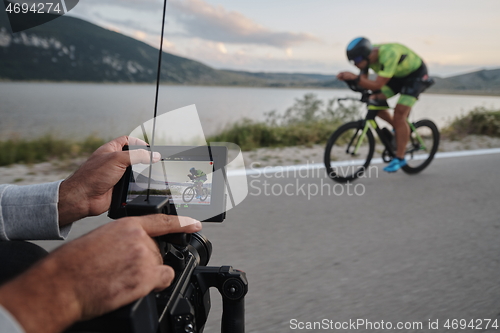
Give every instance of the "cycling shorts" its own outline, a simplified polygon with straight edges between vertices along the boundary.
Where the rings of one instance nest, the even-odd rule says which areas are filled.
[[[428,73],[426,65],[422,62],[422,65],[418,69],[411,73],[407,76],[399,78],[394,77],[390,79],[386,85],[382,87],[381,92],[388,98],[389,98],[399,93],[401,94],[399,98],[398,103],[406,106],[412,107],[415,103],[418,98],[420,93],[426,89],[427,87],[423,81],[428,78]]]

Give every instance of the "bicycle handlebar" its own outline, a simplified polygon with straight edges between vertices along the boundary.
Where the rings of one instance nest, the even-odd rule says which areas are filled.
[[[360,99],[350,98],[346,98],[338,99],[338,101],[345,100],[352,100],[359,101],[365,103],[367,103],[370,95],[374,93],[370,90],[366,89],[362,87],[357,84],[356,80],[346,80],[344,81],[352,91],[361,93],[362,95]]]
[[[343,98],[337,98],[337,101],[350,100],[356,101],[360,101],[360,99],[351,97],[347,97]]]

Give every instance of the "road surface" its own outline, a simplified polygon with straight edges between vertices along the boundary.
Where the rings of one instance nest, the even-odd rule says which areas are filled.
[[[241,205],[228,212],[228,219],[221,225],[205,224],[203,232],[212,242],[214,249],[210,265],[229,265],[247,272],[249,287],[246,303],[246,332],[292,332],[315,322],[337,325],[364,319],[366,324],[350,331],[383,331],[377,324],[417,323],[395,331],[452,332],[444,327],[447,319],[466,319],[469,325],[471,319],[496,320],[500,326],[500,154],[481,156],[437,159],[422,174],[410,176],[400,171],[394,174],[385,174],[380,168],[371,170],[371,177],[356,181],[349,195],[347,186],[337,185],[323,175],[324,171],[279,178],[277,174],[270,178],[253,176],[249,196]],[[213,307],[205,332],[219,332],[220,302],[213,292]],[[72,233],[72,238],[103,222],[103,216],[78,223]],[[474,324],[484,331],[486,320]],[[437,329],[428,330],[429,323],[438,324]],[[459,332],[476,332],[481,330],[469,328]],[[302,332],[323,331],[317,327]],[[54,247],[55,242],[45,242],[48,248]],[[324,191],[313,195],[315,187]],[[288,194],[278,193],[286,188]]]

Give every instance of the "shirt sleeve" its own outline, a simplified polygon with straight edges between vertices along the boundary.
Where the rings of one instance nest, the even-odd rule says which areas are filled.
[[[21,326],[11,314],[4,308],[0,305],[0,332],[5,333],[25,333],[24,329]]]
[[[71,225],[60,228],[59,225],[58,209],[59,187],[62,181],[59,181],[50,183],[24,186],[6,185],[0,185],[0,240],[56,240],[65,239],[69,233]]]

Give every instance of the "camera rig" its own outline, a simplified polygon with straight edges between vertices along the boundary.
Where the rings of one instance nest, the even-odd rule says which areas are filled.
[[[95,319],[78,323],[70,328],[67,332],[106,333],[194,333],[203,332],[211,306],[209,289],[213,287],[217,288],[222,298],[223,304],[223,312],[221,322],[221,333],[241,333],[245,332],[244,323],[244,298],[248,290],[248,284],[245,273],[229,266],[207,267],[212,251],[212,243],[200,233],[190,234],[167,234],[157,239],[164,262],[175,270],[175,279],[169,288],[157,293],[152,293],[126,306]]]
[[[75,324],[65,332],[106,333],[199,333],[203,332],[211,306],[209,288],[216,287],[221,295],[223,303],[223,312],[221,322],[221,333],[244,333],[244,298],[248,290],[248,284],[245,272],[236,270],[229,266],[207,267],[212,251],[212,246],[209,240],[200,233],[190,234],[167,234],[156,238],[164,264],[171,266],[175,272],[175,278],[170,287],[158,293],[154,292],[124,307],[92,320]],[[115,188],[109,216],[115,218],[126,216],[139,216],[160,213],[176,215],[178,210],[167,196],[151,196],[148,184],[146,199],[137,197],[128,202],[126,196],[132,171],[130,167]],[[156,91],[151,146],[155,148],[154,139],[156,123],[165,23],[166,8],[167,0],[164,0],[156,85]],[[219,214],[214,216],[209,220],[220,222],[225,218],[225,210],[217,210],[217,207],[225,207],[225,195],[216,195],[209,207],[215,207]],[[212,156],[212,151],[220,151],[224,159],[214,159],[214,171],[221,169],[229,193],[230,192],[225,173],[227,154],[220,148],[211,149],[209,155]],[[203,211],[201,216],[205,216],[207,209],[192,209],[195,218],[207,221],[210,219],[196,217],[196,213]],[[219,169],[217,160],[224,161],[223,167]],[[152,164],[152,157],[150,159],[150,171]],[[215,194],[218,185],[213,188]],[[148,178],[151,180],[151,170]],[[230,193],[230,200],[234,203]],[[178,211],[183,214],[182,208]]]
[[[212,253],[212,243],[200,233],[189,234],[181,233],[166,235],[155,238],[165,265],[171,266],[175,272],[175,278],[170,287],[160,292],[154,292],[126,306],[95,319],[74,325],[66,332],[105,333],[203,333],[211,305],[209,289],[213,287],[217,288],[223,300],[223,312],[221,322],[221,333],[244,333],[244,298],[248,290],[248,284],[245,273],[229,266],[207,267]],[[208,217],[215,213],[216,219],[210,218],[204,220],[221,222],[226,216],[223,203],[224,188],[228,186],[225,175],[225,167],[227,163],[226,147],[173,147],[156,147],[166,159],[189,161],[186,165],[191,165],[200,159],[200,152],[209,149],[211,157],[202,162],[210,165],[212,171],[221,170],[220,175],[212,175],[211,197],[210,204],[196,209],[179,210],[180,214],[184,213]],[[172,204],[172,197],[168,195],[150,195],[128,196],[131,182],[147,175],[147,169],[141,174],[134,174],[130,166],[119,182],[115,185],[108,216],[115,219],[127,216],[139,216],[161,213],[171,215],[177,215],[176,205]],[[169,188],[169,181],[165,175],[161,185]]]

